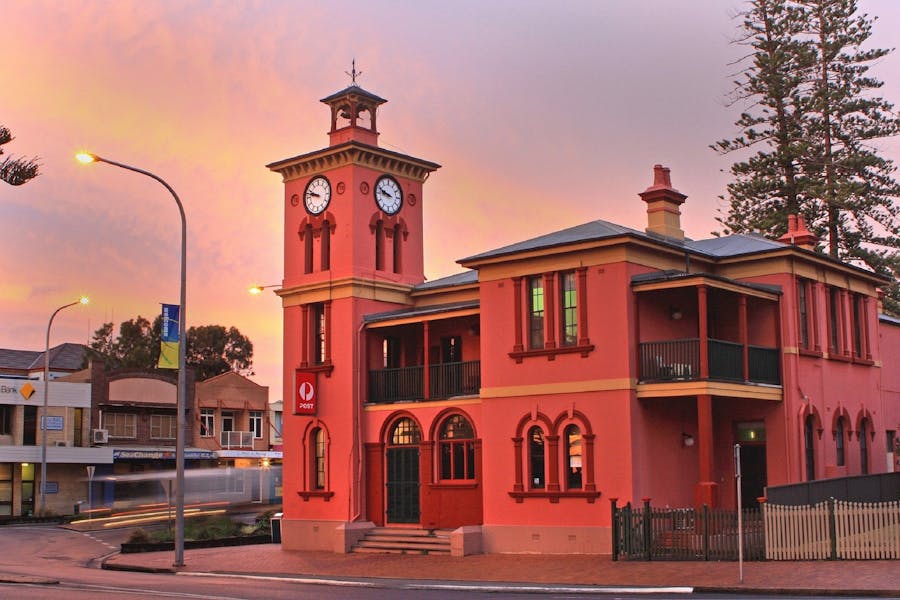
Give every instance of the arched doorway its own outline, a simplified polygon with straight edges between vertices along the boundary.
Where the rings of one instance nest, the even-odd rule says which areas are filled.
[[[391,427],[386,446],[386,460],[387,474],[386,478],[387,498],[386,516],[387,523],[420,523],[420,487],[419,468],[421,433],[417,424],[411,418],[402,418]]]

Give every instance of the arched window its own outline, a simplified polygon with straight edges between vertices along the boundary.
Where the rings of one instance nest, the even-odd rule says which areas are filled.
[[[860,421],[858,434],[860,453],[860,460],[861,474],[868,474],[869,470],[868,451],[868,436],[869,422],[867,418],[864,418]]]
[[[378,220],[375,227],[375,269],[380,271],[384,270],[384,244],[385,240],[384,223],[382,220]]]
[[[540,427],[535,426],[530,429],[528,433],[528,456],[530,481],[529,485],[530,489],[544,489],[546,485],[545,472],[545,446],[543,433]]]
[[[326,271],[330,269],[330,241],[331,225],[329,221],[325,220],[322,224],[320,245],[321,261],[321,270]]]
[[[583,466],[582,435],[578,425],[570,424],[565,429],[566,490],[583,489],[583,483],[582,472]]]
[[[814,415],[808,415],[804,422],[804,441],[806,464],[806,480],[811,481],[815,480],[815,467],[814,444]]]
[[[836,425],[835,435],[836,453],[836,466],[845,466],[845,449],[844,438],[845,434],[844,423],[844,418],[838,418]]]
[[[420,443],[421,439],[421,433],[416,423],[411,418],[402,418],[393,426],[390,438],[390,445],[411,445]]]
[[[311,224],[307,223],[303,229],[302,238],[303,236],[304,250],[304,273],[313,273],[313,229]]]
[[[323,429],[317,427],[311,433],[310,438],[311,448],[309,454],[312,460],[311,471],[311,484],[310,488],[316,490],[324,490],[326,486],[326,450],[325,437]]]
[[[461,415],[452,415],[443,422],[439,435],[439,452],[440,480],[475,480],[475,438],[474,431],[469,421]]]

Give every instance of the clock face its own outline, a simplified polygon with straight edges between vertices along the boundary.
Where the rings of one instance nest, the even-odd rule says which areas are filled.
[[[385,214],[394,215],[399,211],[402,205],[403,194],[399,185],[393,177],[385,175],[377,180],[374,190],[375,199],[378,206]]]
[[[313,215],[317,215],[323,212],[327,207],[330,201],[331,195],[331,187],[328,179],[323,176],[316,176],[308,182],[304,194],[304,200],[307,211]]]

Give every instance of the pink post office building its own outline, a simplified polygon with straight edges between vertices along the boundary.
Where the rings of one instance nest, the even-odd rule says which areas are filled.
[[[686,238],[679,221],[688,196],[674,188],[669,169],[656,164],[629,201],[645,203],[648,223],[642,231],[600,219],[459,259],[461,274],[425,281],[423,247],[427,179],[439,164],[379,147],[376,114],[385,100],[354,84],[322,100],[331,115],[328,146],[266,165],[284,180],[284,277],[280,290],[284,321],[284,485],[283,548],[349,551],[371,530],[383,527],[449,531],[455,554],[478,552],[605,553],[611,552],[611,498],[623,504],[651,497],[656,505],[734,507],[733,445],[742,444],[744,507],[764,496],[766,486],[894,470],[895,434],[900,421],[900,321],[880,314],[879,291],[889,280],[813,250],[817,241],[800,218],[792,218],[782,239],[737,235],[698,240]]]

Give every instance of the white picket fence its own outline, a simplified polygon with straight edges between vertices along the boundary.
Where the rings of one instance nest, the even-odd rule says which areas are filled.
[[[765,503],[763,507],[765,534],[766,558],[772,560],[861,559],[900,559],[900,501],[875,503],[862,503],[830,500],[811,506],[784,506]]]

